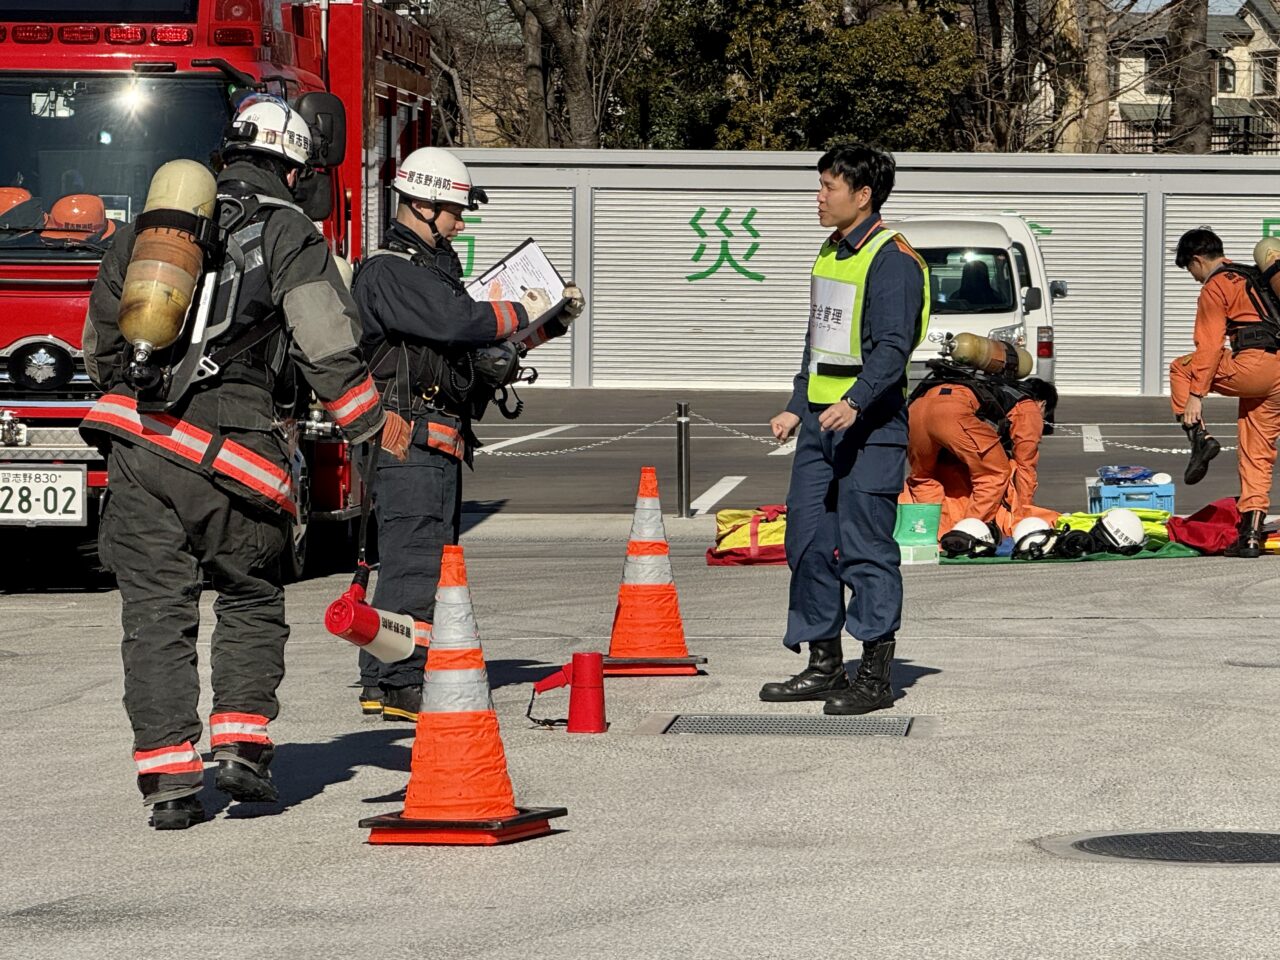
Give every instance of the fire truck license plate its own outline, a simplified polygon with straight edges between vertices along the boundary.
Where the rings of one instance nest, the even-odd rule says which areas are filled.
[[[22,466],[0,465],[0,525],[85,525],[86,471],[83,466]]]

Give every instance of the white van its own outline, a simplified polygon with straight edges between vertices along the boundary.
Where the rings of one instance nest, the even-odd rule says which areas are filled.
[[[938,357],[941,342],[963,331],[1022,345],[1036,360],[1031,376],[1054,380],[1054,333],[1051,302],[1068,296],[1067,283],[1047,279],[1043,258],[1029,226],[1019,216],[1007,215],[957,218],[910,218],[892,224],[923,257],[930,270],[932,305],[928,339],[913,353],[910,376],[913,381],[925,376],[925,361]]]

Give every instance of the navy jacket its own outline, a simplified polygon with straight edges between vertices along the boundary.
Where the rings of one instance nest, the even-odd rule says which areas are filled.
[[[915,342],[923,306],[923,274],[918,260],[899,243],[889,242],[877,253],[868,273],[861,330],[863,371],[846,395],[861,408],[853,429],[868,444],[907,445],[907,367]],[[807,332],[802,362],[793,384],[793,393],[786,410],[802,417],[812,409],[819,410],[823,407],[809,404],[807,397],[810,356]],[[878,214],[850,232],[839,244],[837,260],[854,256],[865,242],[885,228]]]

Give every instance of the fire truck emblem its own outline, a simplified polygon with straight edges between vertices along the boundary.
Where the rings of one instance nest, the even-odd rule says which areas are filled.
[[[56,358],[44,348],[41,348],[27,358],[25,370],[26,376],[35,383],[43,383],[53,377],[56,371]]]

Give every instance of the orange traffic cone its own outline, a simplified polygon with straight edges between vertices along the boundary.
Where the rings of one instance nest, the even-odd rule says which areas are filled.
[[[516,808],[470,596],[461,546],[445,546],[425,675],[424,693],[413,747],[410,776],[403,812],[362,819],[359,826],[371,828],[370,844],[446,844],[495,845],[550,833],[548,820],[568,813],[564,808]]]
[[[686,644],[677,591],[674,582],[660,504],[656,471],[654,467],[643,467],[622,581],[619,591],[608,656],[604,662],[604,676],[696,675],[707,658],[690,656]]]

